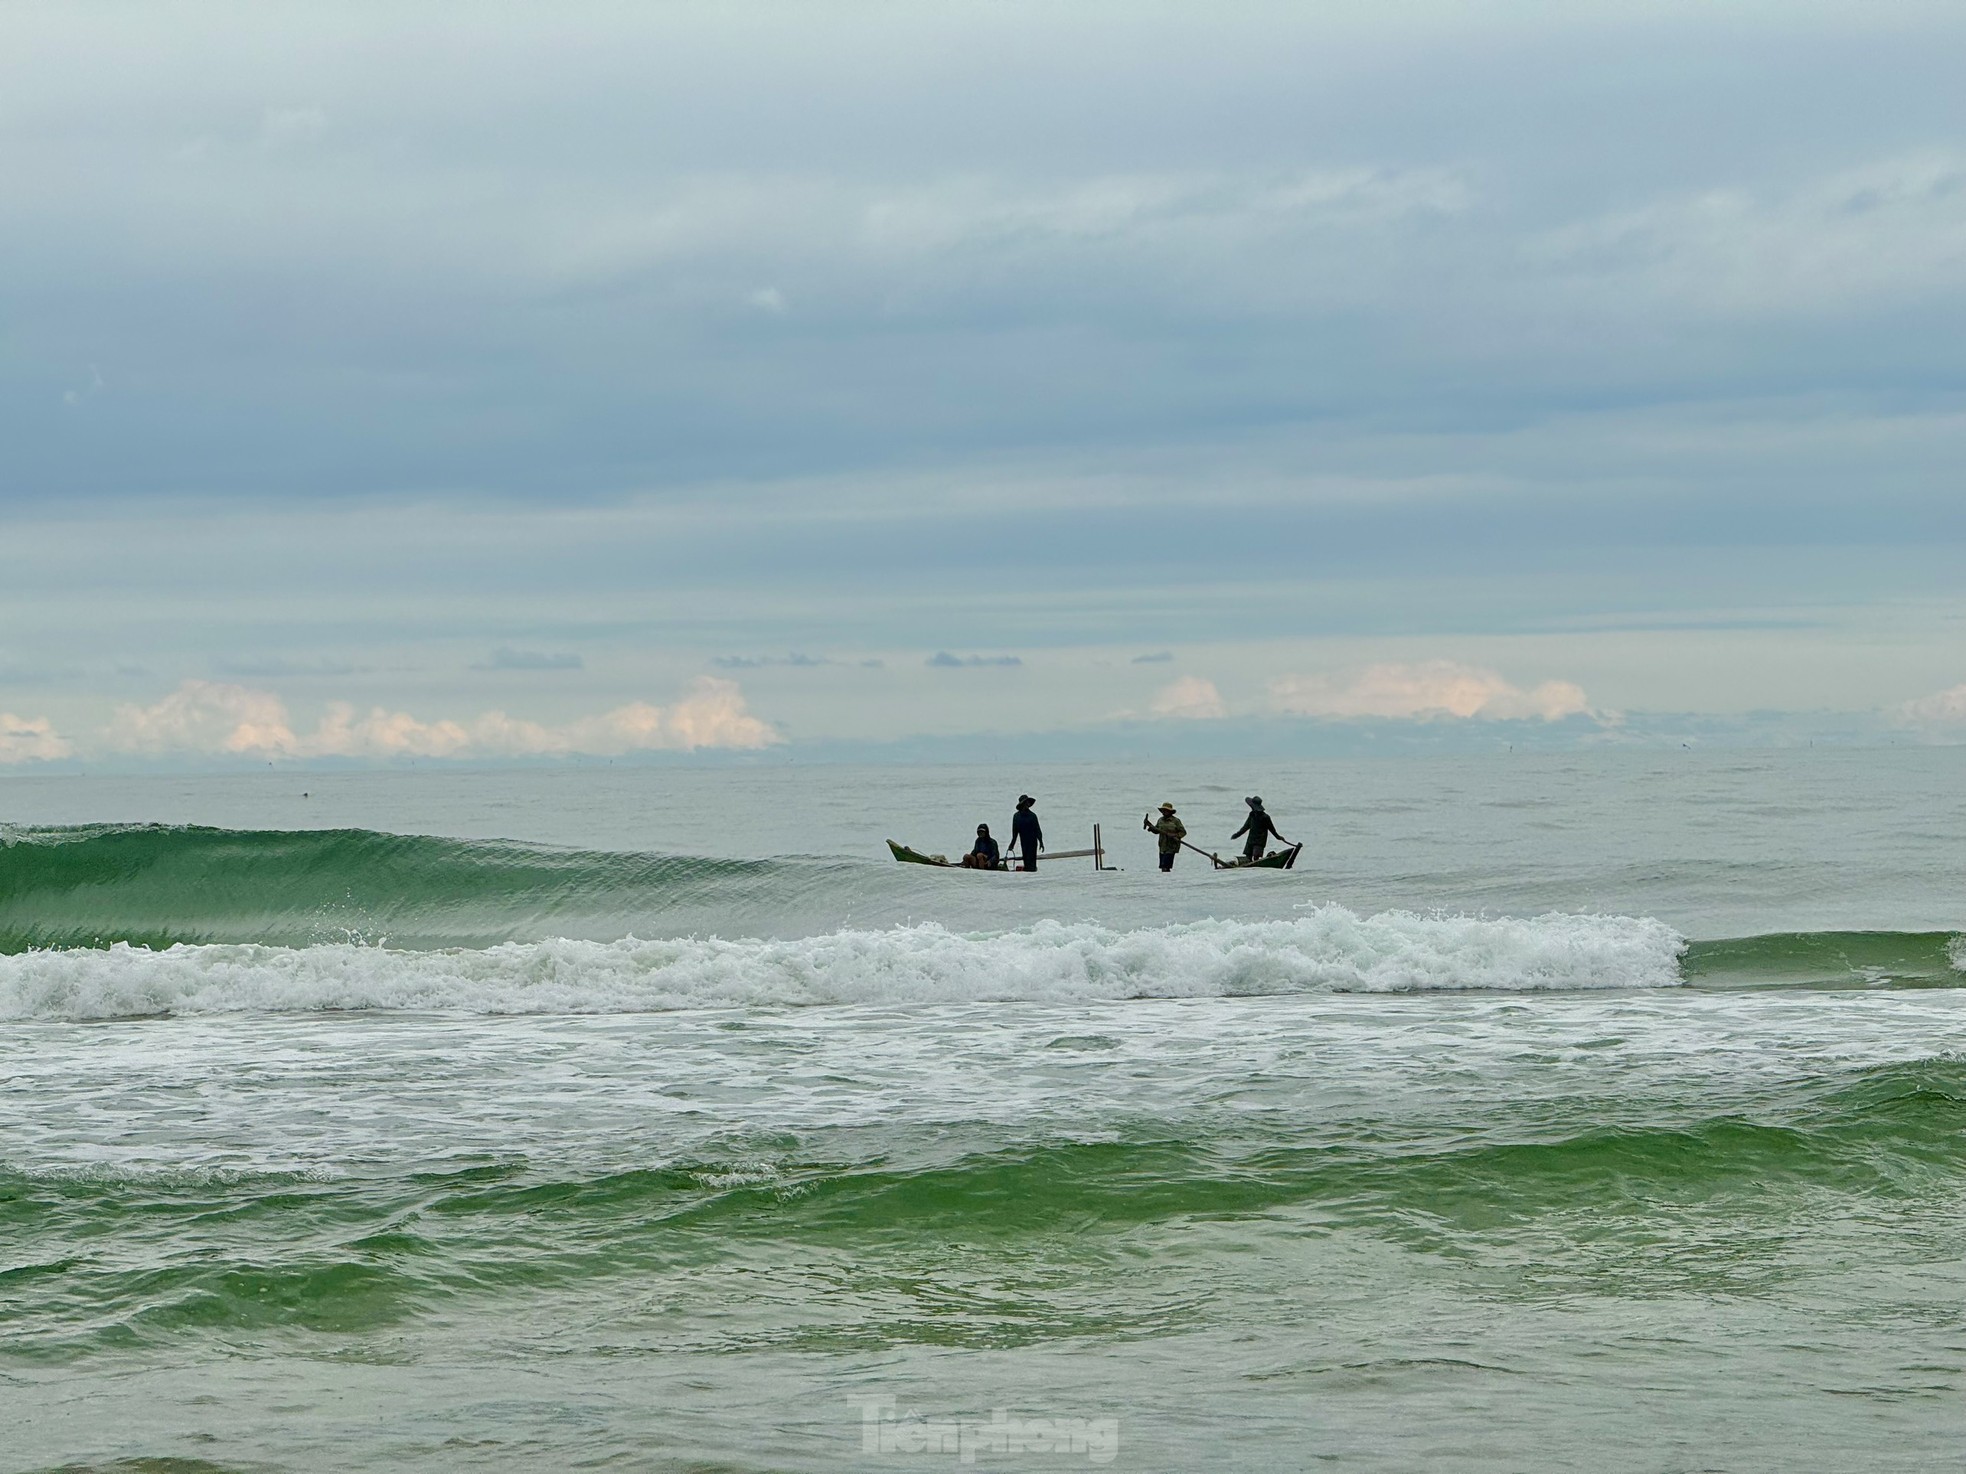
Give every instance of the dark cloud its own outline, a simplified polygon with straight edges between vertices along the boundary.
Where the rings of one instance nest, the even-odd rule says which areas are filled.
[[[502,647],[493,652],[484,662],[475,664],[470,668],[481,671],[574,671],[583,669],[584,661],[580,655],[572,653],[551,653]]]
[[[794,668],[813,668],[838,665],[844,663],[828,657],[816,657],[798,652],[791,652],[783,656],[754,656],[724,655],[711,658],[711,664],[723,669],[743,670],[779,667]]]
[[[1132,658],[1131,664],[1150,664],[1171,663],[1174,658],[1172,653],[1167,651],[1138,655]]]
[[[347,676],[361,672],[363,667],[327,658],[305,659],[278,657],[223,659],[213,662],[215,673],[231,678],[250,679],[267,679]]]
[[[997,655],[993,656],[975,655],[958,656],[946,651],[940,651],[927,659],[925,664],[931,667],[948,669],[1021,666],[1024,662],[1018,655]]]

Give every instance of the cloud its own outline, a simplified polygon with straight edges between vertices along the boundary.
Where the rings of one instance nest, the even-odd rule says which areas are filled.
[[[1171,651],[1162,651],[1153,653],[1143,654],[1133,657],[1131,663],[1136,664],[1172,663],[1174,657]]]
[[[1940,692],[1902,704],[1891,713],[1902,725],[1924,729],[1947,728],[1966,728],[1966,684],[1961,684]]]
[[[162,700],[147,708],[130,703],[119,707],[104,737],[110,750],[139,754],[185,752],[298,756],[299,744],[290,726],[284,703],[271,693],[232,684],[189,679]]]
[[[1214,683],[1201,677],[1188,676],[1177,679],[1160,690],[1151,704],[1152,713],[1158,717],[1184,719],[1219,719],[1227,714],[1225,705]]]
[[[1824,174],[1793,190],[1712,189],[1665,199],[1647,206],[1563,227],[1527,244],[1526,259],[1587,278],[1621,278],[1659,295],[1724,315],[1824,311],[1848,315],[1866,301],[1908,301],[1955,294],[1966,249],[1966,155],[1928,153],[1871,161],[1858,168]]]
[[[951,668],[1015,667],[1023,665],[1021,658],[1015,655],[984,656],[974,654],[960,657],[946,651],[940,651],[927,659],[925,665],[936,668]]]
[[[1178,276],[1190,293],[1248,308],[1265,288],[1302,281],[1287,263],[1292,253],[1320,252],[1342,270],[1342,242],[1430,228],[1467,213],[1475,202],[1471,180],[1456,169],[1349,162],[1310,168],[1280,168],[1227,161],[1187,170],[1118,169],[1059,175],[1048,169],[962,169],[877,178],[816,169],[786,173],[703,172],[578,200],[546,240],[547,267],[562,280],[617,283],[655,271],[684,271],[716,261],[722,281],[741,263],[763,273],[797,272],[801,302],[812,284],[823,293],[857,277],[882,279],[887,312],[992,300],[1009,285],[1096,263],[1108,290],[1139,291],[1145,281]],[[795,296],[782,280],[741,288],[736,295],[754,311],[786,313]],[[1232,255],[1264,280],[1255,290],[1237,275],[1196,272],[1196,261]]]
[[[0,764],[15,764],[36,761],[53,761],[72,756],[74,752],[73,745],[56,732],[47,718],[26,718],[0,711]]]
[[[272,679],[302,677],[339,677],[358,673],[361,668],[344,662],[323,658],[315,660],[301,660],[278,657],[260,659],[220,660],[215,662],[215,668],[224,675],[252,679]]]
[[[681,738],[679,745],[685,748],[761,748],[783,740],[773,728],[747,713],[741,691],[735,682],[705,677],[694,682],[687,697],[669,709],[663,723],[670,738]],[[655,708],[639,706],[611,714],[607,721],[631,710],[653,716]]]
[[[784,656],[750,656],[728,655],[712,657],[711,664],[723,669],[757,669],[774,667],[809,668],[838,665],[842,663],[829,657],[815,657],[799,652],[790,652]]]
[[[583,657],[573,653],[550,653],[501,647],[491,653],[485,662],[474,664],[470,669],[487,671],[502,670],[544,671],[577,670],[584,669]]]
[[[122,706],[104,737],[112,751],[157,755],[177,753],[285,758],[442,758],[588,755],[617,756],[642,750],[758,749],[784,740],[772,726],[749,714],[737,683],[707,676],[696,681],[679,701],[665,708],[639,702],[560,725],[536,723],[491,710],[468,720],[422,720],[408,713],[375,706],[364,713],[348,702],[332,702],[312,733],[296,732],[283,702],[272,693],[205,681],[188,681],[152,707]]]
[[[1389,718],[1402,719],[1558,720],[1575,715],[1595,715],[1582,688],[1566,681],[1546,681],[1528,690],[1514,685],[1493,670],[1442,660],[1424,662],[1375,664],[1346,675],[1287,675],[1269,683],[1273,707],[1287,714],[1328,719]]]

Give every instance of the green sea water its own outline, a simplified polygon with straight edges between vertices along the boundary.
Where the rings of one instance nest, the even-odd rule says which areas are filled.
[[[1028,1469],[1917,1470],[1956,1467],[1966,1430],[1966,996],[1960,985],[1961,754],[1921,752],[1304,763],[1258,774],[1192,769],[615,770],[0,782],[0,1464],[17,1469]],[[908,870],[885,859],[884,837],[945,850],[1021,790],[1037,792],[1052,847],[1081,846],[1099,821],[1121,872],[1065,861],[1030,878]],[[1306,858],[1286,874],[1156,873],[1136,812],[1171,797],[1205,843],[1222,844],[1257,781]]]

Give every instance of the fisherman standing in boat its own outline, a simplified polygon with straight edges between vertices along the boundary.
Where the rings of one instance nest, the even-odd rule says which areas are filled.
[[[1285,847],[1292,843],[1282,836],[1264,807],[1262,797],[1252,796],[1245,800],[1251,812],[1245,824],[1232,835],[1232,839],[1247,835],[1243,855],[1242,864],[1249,864],[1261,859],[1264,855],[1269,839],[1273,836]]]
[[[1160,818],[1156,821],[1143,818],[1143,827],[1158,837],[1159,867],[1162,872],[1171,872],[1180,847],[1186,835],[1185,825],[1177,818],[1174,804],[1164,802],[1160,807]]]
[[[1020,796],[1012,823],[1012,830],[1010,847],[1013,854],[1021,853],[1020,870],[1033,872],[1037,870],[1039,852],[1044,848],[1040,824],[1033,810],[1034,798],[1028,794]]]

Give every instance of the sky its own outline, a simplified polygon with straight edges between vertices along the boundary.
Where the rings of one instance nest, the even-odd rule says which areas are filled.
[[[719,0],[718,4],[12,3],[0,10],[0,767],[509,760],[1003,750],[1275,747],[1966,740],[1966,87],[1966,7],[1920,0],[1227,4]]]

